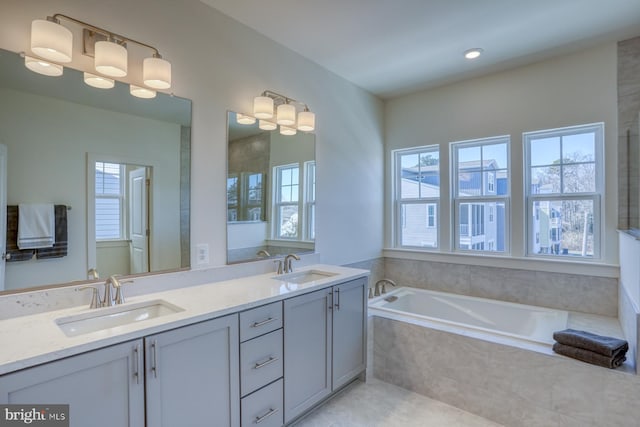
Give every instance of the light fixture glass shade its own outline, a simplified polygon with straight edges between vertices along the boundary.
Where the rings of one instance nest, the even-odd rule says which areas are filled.
[[[25,66],[30,70],[37,73],[47,76],[59,76],[63,74],[63,66],[58,64],[50,63],[46,61],[36,58],[25,56]]]
[[[237,123],[245,125],[250,125],[255,124],[256,120],[255,118],[250,116],[237,113],[236,115],[236,119]]]
[[[273,108],[274,106],[272,98],[264,96],[259,96],[254,98],[254,117],[261,119],[268,119],[273,117]]]
[[[267,131],[273,130],[277,128],[277,124],[276,123],[264,120],[259,120],[259,128],[263,130],[269,130]]]
[[[156,91],[146,88],[133,85],[130,85],[130,94],[136,97],[148,99],[157,97],[156,96]]]
[[[84,72],[84,82],[88,85],[96,88],[105,89],[109,89],[114,87],[115,81],[112,79],[96,75],[90,73]]]
[[[99,41],[95,43],[95,69],[100,73],[112,77],[123,77],[127,75],[127,52],[126,48],[114,42],[106,41]]]
[[[32,21],[31,32],[31,50],[37,55],[48,60],[53,61],[66,63],[71,61],[72,57],[72,34],[70,30],[63,26],[55,22],[40,19]]]
[[[294,105],[288,104],[282,104],[277,107],[277,123],[280,125],[290,126],[295,124],[296,118],[296,110]]]
[[[280,134],[284,135],[289,136],[295,135],[297,132],[298,131],[294,128],[280,125]]]
[[[171,63],[161,58],[153,57],[145,58],[143,62],[143,80],[146,86],[156,89],[167,89],[171,87]]]
[[[309,111],[303,111],[298,114],[298,123],[297,127],[299,131],[310,132],[315,129],[315,114]]]

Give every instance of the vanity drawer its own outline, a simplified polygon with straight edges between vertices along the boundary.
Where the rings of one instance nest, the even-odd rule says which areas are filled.
[[[242,342],[278,329],[282,327],[282,301],[269,304],[245,311],[240,313],[240,341]]]
[[[283,380],[281,379],[252,394],[241,399],[241,427],[257,426],[264,427],[279,427],[283,425]]]
[[[283,376],[283,333],[281,329],[240,344],[240,361],[241,395],[244,396],[273,381]]]

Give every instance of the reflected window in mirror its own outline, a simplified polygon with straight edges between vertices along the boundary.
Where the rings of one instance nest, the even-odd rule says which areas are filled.
[[[96,241],[117,240],[123,240],[125,237],[123,216],[124,198],[124,186],[121,177],[123,173],[123,165],[115,163],[99,162],[95,162],[95,182],[96,186],[95,197],[96,213],[95,217],[96,235]]]

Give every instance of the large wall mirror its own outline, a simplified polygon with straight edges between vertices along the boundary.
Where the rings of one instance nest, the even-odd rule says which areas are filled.
[[[84,84],[82,72],[67,68],[61,77],[46,77],[27,70],[19,54],[0,50],[0,146],[6,146],[6,169],[0,172],[0,180],[6,181],[7,229],[2,231],[9,239],[6,244],[7,252],[13,255],[4,265],[5,274],[0,289],[7,291],[88,279],[88,269],[96,269],[101,278],[113,274],[130,275],[189,268],[189,221],[191,105],[190,100],[159,93],[155,99],[141,99],[130,96],[128,85],[117,82],[115,87],[107,90],[94,88]],[[11,239],[13,209],[20,204],[54,204],[56,211],[56,234],[66,221],[67,248],[54,256],[42,256],[38,253],[19,251]],[[58,208],[66,206],[66,218],[58,224]]]
[[[308,133],[299,132],[295,135],[281,135],[278,130],[261,130],[258,123],[242,124],[238,122],[238,113],[228,112],[227,202],[227,259],[229,264],[251,261],[269,257],[281,257],[289,253],[314,252],[315,245],[315,135]]]

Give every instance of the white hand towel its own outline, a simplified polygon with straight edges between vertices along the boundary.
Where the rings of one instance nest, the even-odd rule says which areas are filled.
[[[18,207],[18,230],[17,245],[19,249],[31,249],[52,247],[55,242],[55,217],[53,204],[20,204]]]

